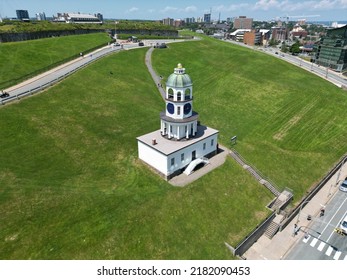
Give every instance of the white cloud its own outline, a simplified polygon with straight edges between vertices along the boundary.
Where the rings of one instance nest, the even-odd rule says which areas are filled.
[[[139,11],[139,8],[135,7],[133,7],[128,10],[126,11],[129,13],[131,13]]]
[[[278,10],[284,12],[292,11],[296,11],[306,13],[311,10],[320,10],[325,11],[323,10],[343,9],[347,8],[347,0],[323,0],[315,1],[311,0],[307,1],[302,1],[296,2],[298,1],[282,0],[284,1],[276,0],[258,0],[254,5],[252,9],[255,10],[262,10],[266,11],[271,10]]]
[[[183,11],[188,13],[197,11],[197,7],[195,6],[188,6],[182,9]]]
[[[163,13],[175,12],[179,9],[174,7],[168,6],[161,10],[162,14]]]
[[[250,4],[246,3],[241,3],[239,4],[234,4],[227,6],[221,5],[213,7],[213,11],[222,12],[231,12],[240,10],[245,9],[250,7]]]

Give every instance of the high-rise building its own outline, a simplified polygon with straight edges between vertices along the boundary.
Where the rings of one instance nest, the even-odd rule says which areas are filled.
[[[36,18],[38,21],[42,21],[46,20],[46,17],[44,12],[40,13],[36,13]]]
[[[328,67],[336,71],[341,72],[347,68],[347,24],[343,27],[328,30],[326,36],[321,39],[315,46],[316,58],[316,63],[323,66]]]
[[[29,14],[27,10],[16,10],[17,19],[22,20],[22,21],[25,20],[29,20]]]
[[[211,21],[211,13],[207,14],[204,14],[204,22],[206,23],[210,23]]]
[[[252,29],[253,22],[253,18],[248,18],[245,16],[239,16],[239,17],[234,19],[234,28],[237,29]]]
[[[165,25],[173,26],[174,24],[174,19],[172,18],[166,18],[162,20],[162,23]]]

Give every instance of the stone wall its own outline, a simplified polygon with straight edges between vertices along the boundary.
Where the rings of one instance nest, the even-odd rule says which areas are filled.
[[[78,30],[71,30],[51,31],[47,31],[27,32],[5,33],[0,33],[0,43],[13,42],[14,42],[39,39],[52,37],[56,37],[74,35],[78,35],[94,33],[105,32],[105,30],[99,29],[101,30],[95,29],[80,29]]]

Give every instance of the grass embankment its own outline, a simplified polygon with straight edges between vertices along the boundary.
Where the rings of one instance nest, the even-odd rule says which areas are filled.
[[[80,71],[44,93],[1,108],[0,127],[2,134],[2,159],[0,163],[0,246],[0,258],[5,259],[225,259],[232,258],[224,244],[225,240],[234,246],[270,213],[264,207],[273,197],[245,171],[229,158],[224,165],[184,188],[174,188],[154,174],[137,160],[136,137],[159,128],[159,114],[164,104],[144,64],[145,49],[137,49],[105,58]],[[202,41],[172,44],[166,49],[157,49],[153,54],[153,63],[160,74],[167,78],[179,61],[185,66],[194,83],[194,109],[199,112],[202,123],[220,130],[220,143],[229,146],[230,136],[238,135],[236,148],[244,157],[281,186],[293,188],[296,202],[313,183],[317,181],[346,150],[346,115],[342,112],[346,99],[345,92],[319,78],[275,58],[223,42],[206,38]]]
[[[96,34],[69,36],[35,40],[11,43],[6,43],[0,44],[0,89],[4,89],[9,87],[33,76],[43,72],[55,66],[72,59],[78,57],[80,52],[84,52],[107,43],[111,40],[106,33],[98,33]]]
[[[230,159],[221,167],[184,188],[173,187],[153,173],[137,159],[137,148],[136,137],[159,128],[159,113],[165,106],[144,63],[145,49],[137,49],[107,57],[74,74],[54,87],[45,92],[1,108],[0,123],[2,145],[0,167],[0,258],[5,259],[230,259],[231,255],[223,242],[235,245],[269,214],[265,206],[273,197],[238,165]],[[168,62],[167,71],[172,71],[175,65]],[[185,44],[176,44],[174,48],[178,51]],[[197,100],[196,105],[200,110],[204,104]],[[194,76],[197,88],[201,81]]]
[[[201,121],[220,130],[220,141],[230,147],[230,137],[237,135],[237,145],[233,146],[251,164],[282,188],[287,187],[294,191],[294,199],[297,203],[312,186],[325,175],[347,150],[347,116],[344,111],[347,100],[346,92],[312,74],[297,67],[263,53],[233,45],[229,43],[204,37],[204,40],[177,45],[172,43],[167,50],[155,51],[153,63],[159,74],[167,78],[173,70],[168,66],[181,62],[186,68],[194,83],[194,108],[199,112]]]

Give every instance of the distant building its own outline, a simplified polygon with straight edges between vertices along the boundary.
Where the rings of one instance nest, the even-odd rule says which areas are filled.
[[[210,13],[208,14],[204,14],[204,22],[206,23],[210,23],[211,21],[211,14]]]
[[[315,58],[316,63],[323,66],[328,67],[336,71],[341,72],[347,68],[347,25],[343,27],[327,30],[327,34],[316,44],[314,49],[316,53]]]
[[[104,21],[103,16],[101,13],[96,13],[98,14],[93,15],[100,20],[102,23]]]
[[[42,13],[36,13],[36,18],[38,21],[42,21],[46,20],[46,16],[44,12]]]
[[[284,41],[288,39],[288,31],[286,27],[272,27],[272,39],[276,40],[277,41]]]
[[[193,17],[191,18],[185,18],[184,20],[186,24],[191,24],[196,22],[195,18]]]
[[[16,10],[17,19],[23,21],[29,21],[30,17],[29,19],[29,14],[27,10]]]
[[[174,24],[174,19],[172,18],[166,18],[162,20],[162,23],[165,25],[173,26]]]
[[[258,30],[252,30],[249,32],[245,32],[243,38],[243,42],[248,45],[252,46],[257,45],[262,45],[262,33]]]
[[[55,17],[53,21],[59,22],[74,23],[95,23],[100,24],[104,22],[94,15],[89,14],[77,13],[59,13],[58,12],[57,17]],[[98,14],[100,18],[100,15],[102,18],[102,14]]]
[[[291,40],[297,40],[301,41],[301,40],[306,38],[308,34],[308,32],[302,28],[299,24],[296,24],[293,29],[290,33]]]
[[[253,18],[248,18],[245,16],[239,16],[239,17],[234,19],[234,26],[232,26],[236,29],[252,29],[253,22]]]
[[[229,39],[241,42],[243,42],[244,38],[244,34],[248,32],[251,32],[251,29],[238,29],[228,35],[228,37]]]
[[[176,21],[175,19],[173,24],[175,27],[179,27],[184,25],[184,21],[180,19],[176,19]]]

